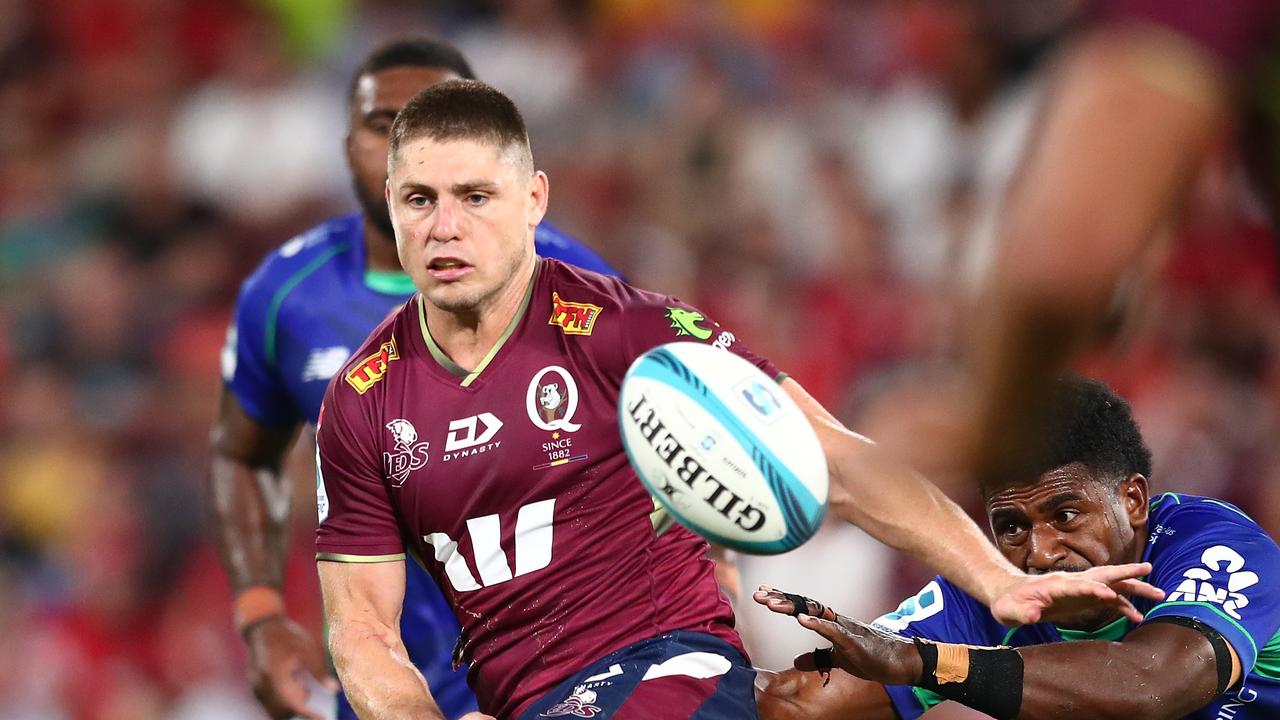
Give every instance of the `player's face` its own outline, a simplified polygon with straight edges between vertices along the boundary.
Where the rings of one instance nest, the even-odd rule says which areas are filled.
[[[459,76],[453,71],[437,68],[413,67],[395,67],[363,75],[358,79],[350,108],[349,129],[345,145],[348,164],[352,173],[355,192],[364,212],[389,240],[394,236],[384,197],[384,188],[387,176],[387,161],[389,134],[396,114],[422,89]]]
[[[1146,479],[1135,474],[1113,489],[1078,462],[1046,472],[1034,485],[1004,489],[987,499],[989,519],[997,546],[1012,564],[1032,575],[1056,571],[1076,572],[1099,566],[1139,561],[1141,552],[1140,532],[1145,528],[1147,513]],[[1114,611],[1105,608],[1088,612],[1056,624],[1073,629],[1094,629],[1117,617]]]
[[[548,188],[545,174],[531,169],[527,153],[516,147],[501,148],[484,140],[458,139],[439,141],[424,137],[402,145],[393,161],[386,191],[401,264],[428,301],[444,311],[459,313],[481,312],[489,300],[525,279],[522,275],[532,269],[534,230],[545,212]]]

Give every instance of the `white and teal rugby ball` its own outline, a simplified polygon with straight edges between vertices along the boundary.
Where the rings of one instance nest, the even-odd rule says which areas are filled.
[[[715,543],[749,553],[774,554],[790,551],[808,540],[817,530],[825,512],[828,490],[827,463],[817,437],[802,411],[778,384],[745,359],[723,349],[692,342],[674,342],[649,350],[633,363],[624,378],[619,396],[619,423],[624,447],[635,471],[652,496],[682,525]]]

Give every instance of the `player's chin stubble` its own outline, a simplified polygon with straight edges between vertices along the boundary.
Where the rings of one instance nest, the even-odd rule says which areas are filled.
[[[381,190],[374,192],[357,179],[353,179],[354,190],[358,201],[364,214],[388,241],[394,242],[395,235],[386,200]]]

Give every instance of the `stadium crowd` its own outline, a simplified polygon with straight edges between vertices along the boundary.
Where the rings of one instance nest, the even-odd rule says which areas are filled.
[[[597,250],[637,284],[682,296],[734,328],[858,430],[883,442],[971,507],[977,495],[949,470],[929,431],[948,421],[935,402],[956,384],[955,356],[1000,208],[1044,83],[1040,60],[1069,26],[1070,0],[1028,4],[1010,0],[515,0],[414,2],[406,0],[0,0],[0,318],[0,719],[259,717],[243,676],[243,648],[230,623],[230,592],[207,533],[208,433],[219,385],[219,358],[236,287],[263,255],[301,229],[355,206],[341,152],[345,82],[364,51],[389,37],[428,32],[457,42],[482,78],[511,94],[531,126],[537,162],[552,178],[551,220]],[[1130,399],[1155,455],[1153,487],[1221,497],[1243,506],[1274,536],[1280,533],[1280,406],[1276,251],[1224,139],[1222,153],[1204,170],[1182,224],[1133,283],[1117,318],[1119,349],[1091,359],[1089,369]],[[852,530],[840,527],[800,550],[810,558],[743,559],[745,585],[763,581],[826,599],[850,616],[873,617],[918,588],[926,574]],[[289,613],[318,627],[308,442],[298,452]],[[782,667],[812,639],[783,642],[754,607],[742,617],[757,666]],[[854,569],[843,588],[805,571],[827,560]]]

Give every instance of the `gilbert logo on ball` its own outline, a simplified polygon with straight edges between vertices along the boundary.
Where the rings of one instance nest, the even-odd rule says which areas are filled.
[[[654,348],[637,359],[626,374],[619,397],[619,426],[628,459],[649,492],[678,522],[715,543],[749,553],[776,554],[796,548],[816,532],[825,511],[828,487],[826,458],[805,415],[783,390],[750,362],[722,349],[694,342],[677,342]]]

